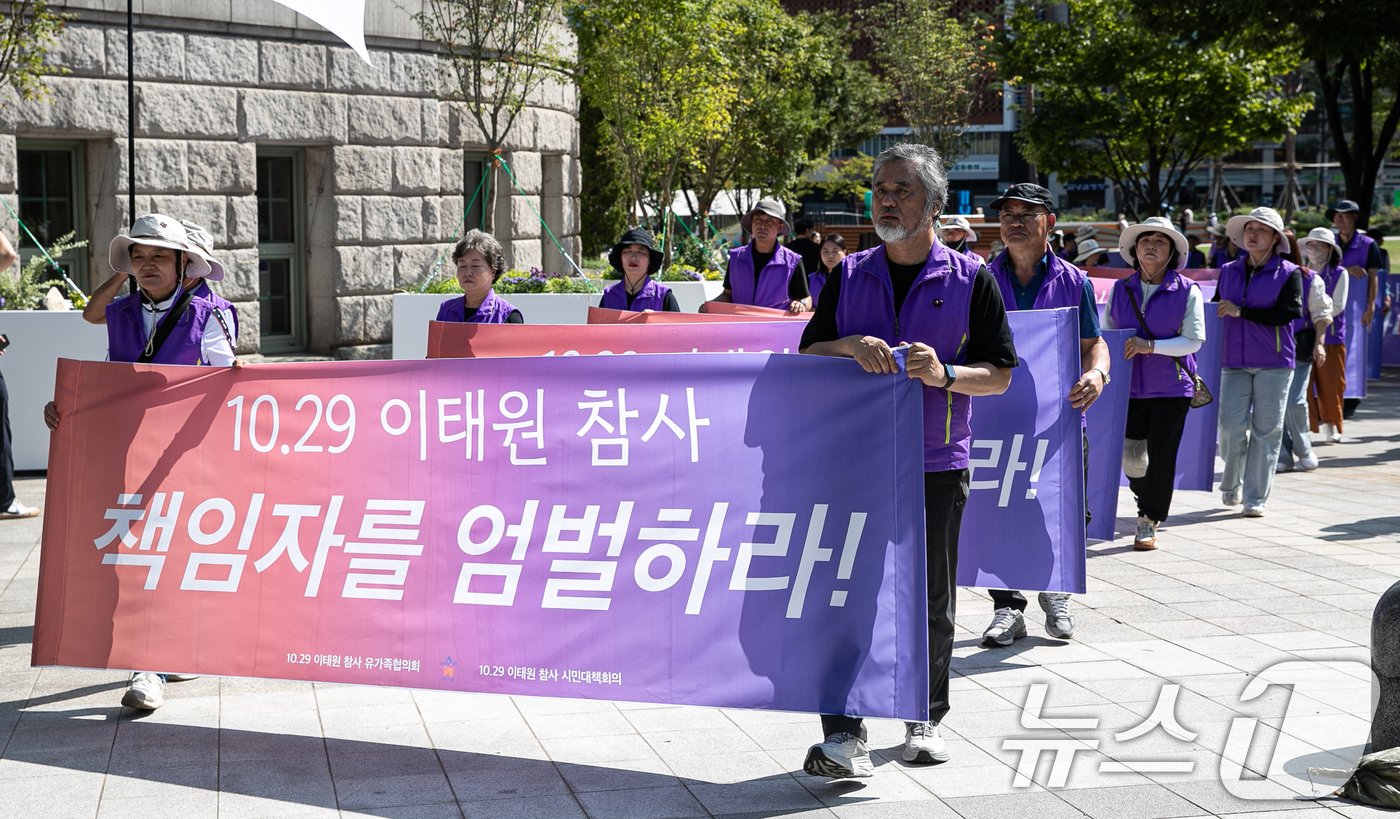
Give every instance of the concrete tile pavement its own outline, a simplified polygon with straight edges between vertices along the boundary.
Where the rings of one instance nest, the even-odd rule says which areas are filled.
[[[1362,817],[1381,812],[1323,797],[1336,781],[1309,774],[1308,767],[1346,767],[1361,752],[1370,720],[1369,621],[1376,599],[1400,574],[1400,378],[1390,376],[1363,405],[1342,445],[1318,448],[1322,469],[1278,476],[1267,517],[1250,521],[1218,506],[1215,494],[1180,492],[1156,553],[1131,551],[1131,498],[1120,495],[1119,538],[1090,546],[1088,595],[1076,599],[1077,640],[1048,639],[1033,603],[1029,637],[1003,650],[980,647],[980,634],[992,612],[984,592],[960,593],[951,714],[944,723],[952,761],[919,769],[898,761],[902,724],[876,720],[870,725],[877,775],[856,783],[808,778],[799,768],[806,745],[820,739],[815,719],[808,715],[209,678],[168,685],[166,706],[143,717],[117,707],[125,682],[113,672],[28,667],[42,519],[0,522],[0,814],[19,817],[177,814],[181,816],[611,817],[772,816],[797,817],[1184,817],[1207,816]],[[29,476],[18,481],[22,500],[42,505],[46,482]]]

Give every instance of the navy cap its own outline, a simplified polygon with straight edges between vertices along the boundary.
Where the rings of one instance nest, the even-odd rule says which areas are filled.
[[[1041,206],[1053,213],[1055,209],[1055,202],[1049,191],[1042,186],[1032,183],[1017,183],[1008,187],[1004,193],[990,204],[991,209],[1000,210],[1006,201],[1021,201]]]
[[[1343,199],[1334,204],[1326,210],[1325,215],[1328,220],[1331,220],[1336,213],[1360,213],[1359,205],[1354,200]]]

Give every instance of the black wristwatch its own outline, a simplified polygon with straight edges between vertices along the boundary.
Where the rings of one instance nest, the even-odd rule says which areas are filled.
[[[945,367],[944,371],[946,382],[943,389],[948,390],[956,382],[957,378],[953,365],[945,363]]]

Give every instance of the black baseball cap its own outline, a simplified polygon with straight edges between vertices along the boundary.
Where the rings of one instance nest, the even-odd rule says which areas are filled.
[[[1360,213],[1359,205],[1354,200],[1344,199],[1337,202],[1326,210],[1325,217],[1330,220],[1337,213]]]
[[[1008,187],[1002,195],[989,204],[993,210],[1000,210],[1006,201],[1021,201],[1046,208],[1050,212],[1055,212],[1055,202],[1049,191],[1045,188],[1033,183],[1017,183]]]

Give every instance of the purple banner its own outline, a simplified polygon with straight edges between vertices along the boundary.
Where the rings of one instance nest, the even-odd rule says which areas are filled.
[[[1387,270],[1380,270],[1378,274],[1378,283],[1377,294],[1374,306],[1373,321],[1368,334],[1367,377],[1372,380],[1381,378],[1387,322],[1389,318],[1385,303],[1389,287],[1390,277]]]
[[[1088,538],[1107,541],[1115,536],[1124,435],[1132,374],[1132,362],[1124,357],[1124,346],[1127,339],[1135,335],[1135,331],[1128,329],[1103,330],[1103,337],[1109,350],[1111,380],[1100,397],[1087,412],[1088,450],[1087,505],[1091,518],[1088,527]]]
[[[1367,279],[1354,277],[1349,279],[1348,302],[1346,306],[1347,325],[1346,330],[1346,347],[1347,353],[1345,398],[1365,398],[1367,394],[1366,377],[1368,366],[1368,333],[1362,322],[1362,315],[1366,308],[1368,297]]]
[[[1382,314],[1383,322],[1383,337],[1382,360],[1384,367],[1400,367],[1400,276],[1388,276],[1386,290],[1389,297],[1389,309]]]
[[[1077,308],[1044,311],[1013,311],[1008,314],[1021,364],[1014,370],[1009,390],[1000,396],[974,398],[972,423],[971,490],[960,536],[958,583],[963,586],[1077,592],[1085,592],[1084,472],[1080,414],[1071,408],[1066,396],[1080,374]]]

